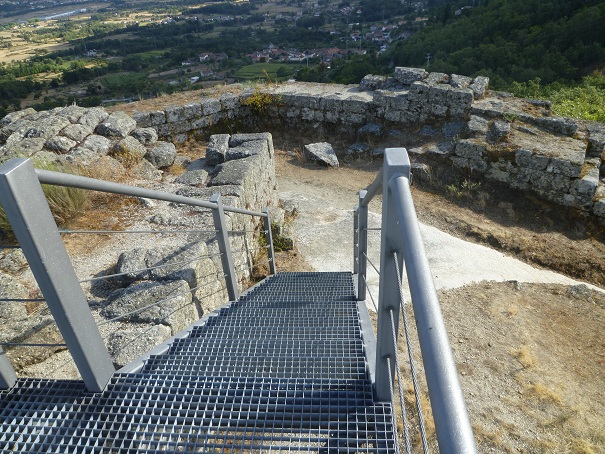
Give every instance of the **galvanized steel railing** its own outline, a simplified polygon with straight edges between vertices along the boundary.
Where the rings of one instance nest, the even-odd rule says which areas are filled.
[[[358,290],[358,300],[365,301],[367,293],[368,233],[368,205],[374,196],[382,192],[382,215],[379,281],[378,316],[375,374],[375,393],[378,400],[393,403],[395,375],[399,373],[397,354],[397,341],[400,315],[404,316],[407,343],[410,348],[401,283],[404,266],[410,291],[439,448],[442,453],[475,453],[476,449],[472,431],[458,375],[421,236],[410,188],[411,168],[407,151],[403,148],[386,149],[383,168],[373,183],[359,194],[359,206],[355,209],[354,228],[354,272],[357,276]],[[421,423],[420,427],[425,453],[427,448]],[[404,421],[406,431],[404,402],[401,402]],[[411,370],[414,371],[413,359],[410,351]],[[418,402],[417,383],[414,383],[415,390]]]
[[[225,212],[235,213],[262,218],[267,246],[270,274],[276,274],[270,221],[268,211],[258,212],[223,205],[220,195],[214,194],[209,202],[193,198],[73,175],[36,169],[29,159],[14,159],[0,166],[0,201],[33,274],[88,390],[95,392],[103,390],[115,371],[111,359],[91,313],[85,294],[80,284],[84,281],[78,279],[61,237],[55,222],[40,184],[64,186],[171,202],[211,209],[227,293],[231,301],[238,299],[237,271],[233,259],[225,217]],[[0,390],[9,388],[16,382],[17,376],[8,358],[0,347]]]

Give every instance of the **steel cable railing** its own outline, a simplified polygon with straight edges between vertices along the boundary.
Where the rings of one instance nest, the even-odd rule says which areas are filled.
[[[421,406],[420,393],[420,389],[418,383],[415,362],[413,355],[410,332],[405,304],[405,299],[401,279],[402,278],[397,279],[400,296],[400,300],[401,316],[403,321],[405,337],[411,374],[415,396],[416,405],[421,438],[424,453],[428,453],[428,444],[426,436],[426,432],[423,413]],[[393,258],[398,277],[402,275],[399,268],[398,256],[396,252],[393,252]],[[394,323],[392,319],[393,331],[394,333]],[[392,310],[391,312],[391,317],[393,317]]]
[[[411,453],[411,445],[409,435],[408,423],[403,390],[403,380],[401,374],[401,367],[399,362],[396,330],[393,311],[391,309],[390,314],[391,328],[394,345],[394,349],[396,353],[394,356],[395,366],[395,371],[397,379],[401,413],[402,415],[402,421],[406,450],[407,454]],[[396,412],[395,407],[393,407],[394,415]],[[392,379],[389,380],[392,387]],[[390,369],[390,362],[389,367]]]
[[[402,282],[402,272],[405,268],[415,317],[420,348],[439,450],[443,453],[476,453],[476,447],[454,361],[421,237],[409,186],[411,167],[406,149],[386,149],[383,168],[372,184],[359,193],[359,205],[354,212],[354,262],[357,279],[357,299],[365,302],[367,293],[375,306],[376,304],[367,283],[368,263],[379,275],[377,338],[376,344],[375,391],[377,399],[386,402],[392,400],[395,375],[400,386],[400,399],[402,406],[402,418],[406,418],[400,366],[393,368],[392,362],[398,355],[397,337],[400,313],[403,321],[412,382],[414,389],[419,428],[423,452],[428,452],[428,443],[421,403],[421,390],[419,386],[412,348],[410,328],[407,317]],[[372,199],[382,191],[382,222],[381,229],[380,266],[376,266],[368,257],[368,231],[376,229],[368,227],[368,206]],[[408,452],[412,447],[405,445]]]
[[[122,321],[161,305],[167,301],[192,293],[191,302],[169,309],[173,313],[193,304],[198,305],[197,300],[227,291],[230,300],[235,300],[239,293],[236,272],[249,273],[261,251],[266,251],[271,273],[275,273],[268,209],[259,212],[223,205],[220,195],[216,194],[208,201],[88,178],[34,169],[30,160],[15,159],[0,166],[0,201],[4,207],[18,242],[21,246],[46,302],[59,328],[84,381],[89,391],[101,391],[115,370],[97,327]],[[40,186],[40,183],[86,189],[130,196],[161,200],[177,204],[209,209],[215,229],[201,228],[168,229],[164,230],[137,228],[130,230],[83,230],[57,229]],[[168,241],[170,236],[176,234],[213,234],[212,238],[195,240],[202,243],[214,241],[219,252],[180,258],[177,253],[173,259],[167,258],[150,266],[133,269],[122,269],[114,273],[78,278],[60,235],[90,235],[155,235]],[[90,289],[100,295],[111,290],[111,286],[97,284],[129,275],[136,284],[147,273],[153,273],[146,277],[159,282],[168,271],[176,280],[202,260],[210,260],[223,271],[200,275],[193,271],[195,282],[187,281],[188,288],[162,297],[158,300],[96,323],[81,284],[91,284]],[[14,370],[0,354],[0,386],[10,386],[14,379]],[[256,235],[265,233],[267,246],[248,244]],[[236,248],[237,260],[233,261],[231,241],[243,245]],[[215,284],[220,289],[210,288],[208,294],[201,295],[200,291]],[[231,218],[232,231],[227,230],[227,212]],[[262,229],[255,226],[258,219],[263,221]],[[128,344],[138,341],[134,337]]]

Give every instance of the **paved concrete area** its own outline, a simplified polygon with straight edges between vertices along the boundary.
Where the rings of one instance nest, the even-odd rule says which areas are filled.
[[[541,283],[556,283],[573,285],[579,282],[565,276],[548,270],[539,269],[487,247],[459,239],[428,225],[420,225],[436,289],[450,289],[481,281],[511,281]],[[317,190],[306,192],[301,185],[300,190],[281,191],[280,196],[286,207],[296,207],[298,214],[294,222],[295,240],[302,255],[318,271],[351,271],[353,267],[353,206],[348,210],[343,208],[341,201],[331,202],[329,195],[317,194]],[[369,259],[379,268],[380,231],[369,231]],[[380,204],[374,201],[371,205],[369,225],[373,227],[380,227]],[[371,293],[377,298],[378,290],[378,274],[368,264],[368,281]]]

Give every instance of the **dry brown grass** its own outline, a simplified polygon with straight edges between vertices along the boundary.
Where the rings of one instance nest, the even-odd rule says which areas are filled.
[[[528,369],[537,366],[537,360],[533,355],[528,345],[523,345],[516,349],[512,350],[511,354],[517,359],[524,369]]]

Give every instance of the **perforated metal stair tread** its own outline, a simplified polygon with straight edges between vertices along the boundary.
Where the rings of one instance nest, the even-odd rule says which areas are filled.
[[[0,452],[100,452],[115,453],[174,452],[268,453],[279,452],[335,453],[394,453],[395,449],[390,405],[374,402],[361,332],[351,273],[281,273],[267,279],[202,325],[193,327],[189,336],[175,340],[164,354],[150,357],[139,372],[132,374],[116,374],[103,393],[87,394],[81,381],[21,379],[10,391],[0,392]]]

